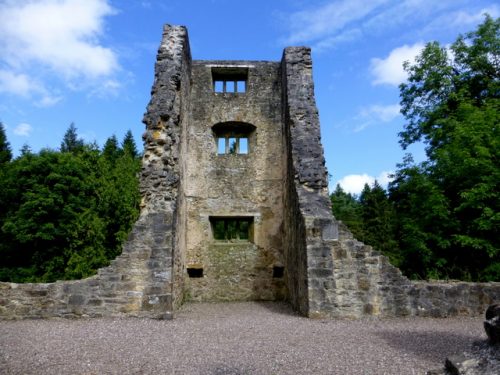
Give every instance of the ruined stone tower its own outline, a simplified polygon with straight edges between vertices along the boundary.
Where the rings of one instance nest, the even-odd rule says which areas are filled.
[[[310,50],[305,47],[289,47],[284,50],[281,61],[192,61],[186,27],[165,25],[155,67],[155,74],[151,97],[145,116],[144,153],[140,178],[142,199],[140,216],[123,248],[123,253],[90,279],[43,284],[0,283],[0,318],[112,316],[122,315],[170,318],[183,301],[286,300],[301,314],[311,317],[359,317],[365,315],[388,316],[416,315],[429,316],[472,315],[482,313],[487,305],[500,299],[500,284],[410,282],[377,251],[353,238],[351,233],[332,216],[314,92]]]
[[[280,62],[244,61],[203,61],[191,60],[186,28],[166,25],[156,65],[152,96],[144,120],[146,125],[144,165],[142,180],[144,212],[163,216],[169,230],[165,238],[172,246],[164,253],[171,258],[171,301],[173,310],[186,295],[193,300],[202,301],[290,299],[299,310],[306,314],[313,308],[308,294],[315,293],[314,280],[320,290],[332,276],[331,242],[338,238],[336,226],[331,216],[318,118],[313,89],[311,56],[309,48],[286,48]]]

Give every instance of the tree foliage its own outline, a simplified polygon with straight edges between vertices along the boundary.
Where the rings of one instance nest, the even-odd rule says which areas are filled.
[[[2,177],[3,183],[0,192],[0,208],[3,213],[0,217],[0,280],[18,281],[40,281],[47,282],[59,279],[71,279],[89,276],[120,253],[122,244],[138,214],[139,195],[137,175],[140,165],[139,159],[118,148],[114,157],[110,159],[105,147],[102,152],[94,145],[86,144],[78,137],[73,123],[66,133],[60,151],[46,149],[36,153],[30,151],[22,152],[20,156],[9,162],[7,170]]]
[[[458,38],[448,50],[435,42],[428,44],[413,65],[406,63],[405,68],[409,74],[408,82],[400,86],[402,111],[408,121],[401,135],[401,143],[404,148],[416,142],[425,142],[427,161],[417,165],[408,157],[399,167],[394,182],[390,185],[391,197],[398,214],[398,230],[406,271],[415,276],[426,278],[457,278],[469,280],[500,280],[500,161],[499,99],[500,57],[499,20],[486,16],[485,20],[476,30]]]
[[[78,138],[77,129],[74,123],[71,123],[65,134],[61,143],[60,150],[62,152],[67,152],[76,153],[82,150],[84,146],[84,142],[82,138]]]
[[[338,184],[335,190],[330,196],[332,204],[332,211],[335,217],[346,225],[356,238],[372,246],[390,258],[393,264],[398,265],[402,262],[399,256],[398,244],[395,238],[395,214],[393,206],[389,199],[385,190],[376,180],[372,186],[366,184],[359,197],[345,192]]]
[[[0,165],[4,164],[8,162],[12,159],[12,154],[9,142],[8,143],[7,139],[4,126],[2,122],[0,122]]]
[[[357,238],[363,238],[363,225],[361,213],[361,206],[356,196],[345,192],[340,185],[337,184],[335,191],[329,196],[332,204],[332,210],[334,217],[343,222],[352,232]]]
[[[400,86],[402,112],[408,121],[400,135],[400,143],[404,149],[419,141],[426,145],[426,161],[415,164],[410,154],[398,165],[387,194],[380,185],[366,186],[358,198],[345,194],[339,186],[331,196],[334,215],[348,225],[357,238],[380,250],[409,277],[425,279],[458,279],[476,281],[500,281],[500,132],[499,127],[500,97],[500,21],[485,15],[485,20],[476,30],[458,38],[448,49],[435,42],[429,43],[417,58],[415,64],[405,63],[405,68],[409,75],[408,81]]]

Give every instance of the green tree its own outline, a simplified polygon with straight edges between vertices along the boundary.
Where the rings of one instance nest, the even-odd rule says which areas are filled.
[[[4,164],[8,162],[12,159],[12,154],[9,142],[8,143],[7,139],[4,126],[2,122],[0,122],[0,165]]]
[[[484,22],[476,30],[458,38],[450,47],[451,54],[436,42],[427,44],[414,65],[404,64],[409,75],[408,82],[400,86],[402,111],[407,121],[404,130],[400,134],[403,149],[416,142],[425,142],[427,160],[419,165],[414,165],[408,160],[400,166],[395,179],[390,188],[391,198],[395,203],[400,224],[401,248],[412,255],[414,264],[419,264],[418,270],[409,270],[423,277],[448,277],[472,280],[500,280],[500,132],[499,128],[500,62],[500,20],[486,16]]]
[[[363,228],[362,235],[359,239],[380,251],[389,258],[394,265],[399,266],[401,262],[397,241],[395,239],[395,212],[391,202],[389,200],[385,189],[376,180],[371,187],[366,183],[359,199],[361,210],[361,215]]]
[[[122,151],[119,146],[117,138],[115,135],[113,135],[107,139],[103,147],[103,152],[102,150],[103,157],[110,161],[114,163],[117,159],[122,153]]]
[[[78,138],[77,129],[74,123],[71,123],[64,135],[63,140],[60,147],[61,152],[67,152],[76,153],[82,150],[84,145],[84,139]]]
[[[0,212],[0,280],[17,282],[36,281],[50,282],[59,279],[70,279],[88,277],[119,254],[123,243],[138,215],[139,205],[138,173],[140,168],[140,161],[124,152],[114,161],[110,161],[94,144],[83,144],[78,152],[63,152],[51,150],[43,150],[38,153],[26,152],[11,162],[0,187],[0,201],[7,201],[6,210]]]
[[[133,135],[131,131],[132,130],[128,130],[125,135],[122,144],[122,149],[125,154],[129,154],[132,158],[137,158],[139,155]]]
[[[361,206],[356,197],[349,193],[346,193],[338,183],[335,190],[335,191],[329,195],[332,203],[332,211],[335,218],[342,221],[346,225],[356,238],[361,238],[363,235],[363,226],[361,214]]]

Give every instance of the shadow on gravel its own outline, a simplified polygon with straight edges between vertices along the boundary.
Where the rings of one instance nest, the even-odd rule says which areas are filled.
[[[466,335],[444,332],[434,332],[430,331],[418,332],[405,331],[405,332],[383,331],[374,333],[379,337],[386,341],[388,345],[397,349],[411,354],[427,360],[444,360],[442,354],[451,355],[470,349],[473,342],[477,341],[478,337]]]
[[[256,304],[268,310],[269,312],[282,315],[291,316],[301,316],[296,312],[295,312],[289,304],[285,302],[281,301],[255,301]]]

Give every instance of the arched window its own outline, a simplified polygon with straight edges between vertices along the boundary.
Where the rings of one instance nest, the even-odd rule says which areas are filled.
[[[233,154],[246,154],[250,153],[251,145],[251,138],[255,128],[253,125],[242,122],[226,122],[215,124],[212,128],[216,141],[218,155]]]

